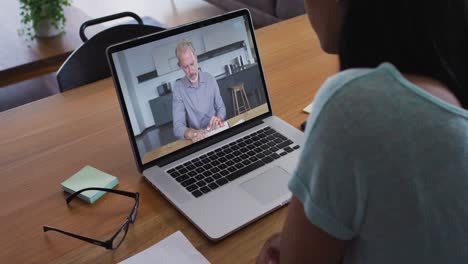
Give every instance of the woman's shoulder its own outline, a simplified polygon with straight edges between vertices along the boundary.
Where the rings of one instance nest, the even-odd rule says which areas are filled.
[[[340,72],[330,78],[323,84],[314,100],[314,104],[320,106],[320,110],[326,105],[337,105],[342,108],[347,107],[351,107],[355,114],[360,113],[369,113],[368,109],[381,109],[383,114],[388,113],[389,108],[394,109],[398,108],[400,112],[405,111],[411,112],[416,103],[419,110],[429,111],[448,114],[460,114],[466,117],[468,113],[461,108],[450,104],[441,99],[422,88],[410,82],[396,67],[389,63],[382,63],[377,68],[357,69],[351,69]],[[378,114],[375,110],[373,114]]]
[[[352,89],[354,93],[360,93],[360,90],[365,90],[369,88],[377,90],[376,88],[388,85],[390,80],[392,80],[395,74],[398,70],[392,65],[388,63],[384,63],[375,68],[355,68],[342,71],[328,78],[320,89],[317,95],[317,99],[328,99],[343,91]],[[393,77],[387,78],[392,75]]]
[[[370,131],[381,131],[393,126],[399,126],[407,124],[408,121],[400,114],[406,112],[411,112],[410,108],[416,104],[421,109],[425,107],[424,102],[409,90],[396,78],[398,71],[391,64],[383,64],[375,68],[369,69],[352,69],[343,71],[329,78],[322,86],[314,99],[308,124],[313,124],[309,127],[321,127],[329,131],[336,131],[333,133],[342,133],[344,130],[357,136],[364,135]]]
[[[377,102],[389,98],[383,94],[390,92],[389,86],[395,85],[395,80],[394,76],[396,69],[392,64],[385,63],[375,68],[357,68],[344,70],[328,78],[319,90],[313,101],[313,110],[320,112],[324,106],[331,103],[343,107],[352,105],[354,106],[362,104],[376,103]]]

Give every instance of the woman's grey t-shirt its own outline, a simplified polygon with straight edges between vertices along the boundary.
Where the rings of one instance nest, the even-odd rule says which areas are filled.
[[[356,69],[344,71],[327,80],[315,98],[306,133],[306,141],[296,172],[289,184],[291,191],[304,204],[305,212],[310,222],[339,239],[348,240],[343,263],[463,263],[468,261],[468,111],[449,104],[435,97],[409,82],[391,64],[385,63],[374,69]]]

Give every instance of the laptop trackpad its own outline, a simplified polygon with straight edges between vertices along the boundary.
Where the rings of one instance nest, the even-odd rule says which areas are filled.
[[[289,192],[287,184],[291,175],[282,168],[277,166],[272,168],[265,172],[248,181],[241,183],[240,187],[247,191],[251,195],[262,204],[266,204],[270,203],[279,197],[288,193]]]

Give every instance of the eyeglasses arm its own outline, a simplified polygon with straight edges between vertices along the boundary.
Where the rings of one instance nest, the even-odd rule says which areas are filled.
[[[55,231],[72,237],[91,243],[100,246],[110,249],[110,247],[109,243],[97,240],[87,237],[82,236],[65,231],[46,225],[43,226],[43,230],[44,232],[51,231]]]
[[[130,192],[119,190],[112,189],[106,188],[90,187],[92,188],[85,188],[73,193],[66,198],[66,200],[67,204],[78,195],[83,192],[92,190],[103,191],[118,194],[133,198],[137,198],[139,197],[139,193],[137,192]]]

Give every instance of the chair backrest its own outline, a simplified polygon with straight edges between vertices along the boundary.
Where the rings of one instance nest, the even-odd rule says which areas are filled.
[[[140,19],[137,24],[132,24],[118,25],[104,30],[98,33],[88,40],[84,35],[84,29],[88,26],[118,18],[124,16],[128,16],[128,12],[118,14],[85,22],[80,30],[80,35],[84,42],[80,47],[73,52],[61,66],[57,73],[57,79],[60,90],[62,92],[90,83],[109,77],[111,75],[106,56],[106,48],[113,44],[121,42],[160,31],[165,29],[159,27],[142,24]]]

